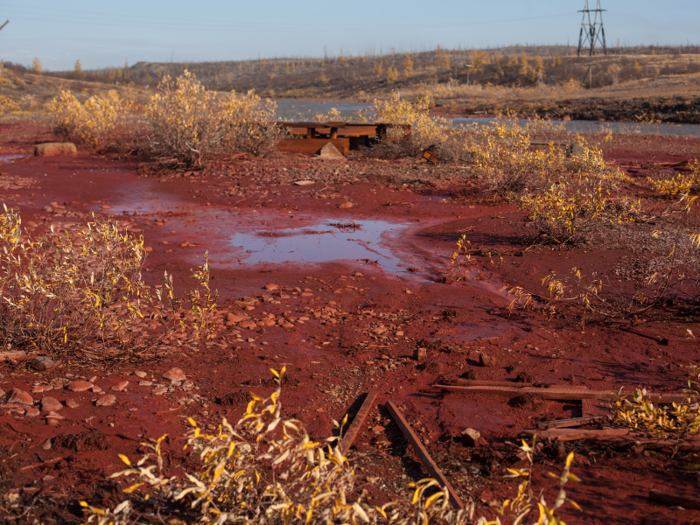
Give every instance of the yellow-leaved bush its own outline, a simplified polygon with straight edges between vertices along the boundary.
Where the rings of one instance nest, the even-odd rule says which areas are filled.
[[[83,104],[69,91],[61,91],[60,95],[50,102],[48,108],[54,118],[54,132],[66,138],[82,142],[95,149],[102,147],[120,122],[123,113],[131,107],[130,102],[121,99],[115,91],[109,91],[107,95],[92,95]]]
[[[161,162],[201,168],[205,160],[212,154],[223,154],[239,152],[247,152],[260,156],[270,153],[284,136],[284,132],[273,120],[276,104],[269,100],[262,101],[253,91],[243,96],[233,92],[223,97],[207,89],[198,81],[193,73],[186,70],[177,80],[165,75],[160,83],[156,94],[152,96],[146,110],[151,153]]]
[[[499,510],[501,516],[492,521],[474,518],[474,508],[455,511],[450,505],[447,489],[442,489],[434,479],[424,479],[412,485],[415,489],[411,505],[393,502],[378,506],[372,505],[356,494],[356,471],[337,446],[335,436],[319,443],[311,439],[300,421],[281,417],[281,380],[285,371],[273,371],[278,388],[268,399],[253,395],[241,420],[235,425],[223,420],[217,431],[208,433],[190,418],[193,429],[188,436],[186,448],[198,459],[197,471],[184,473],[184,478],[169,475],[164,468],[162,445],[165,436],[146,446],[152,451],[135,463],[125,456],[120,457],[128,468],[110,477],[127,479],[128,484],[123,491],[128,497],[113,509],[104,509],[81,502],[89,523],[100,525],[122,525],[140,523],[157,508],[161,519],[174,524],[274,523],[285,524],[372,524],[385,523],[411,525],[434,523],[454,525],[522,523],[537,504],[539,523],[561,523],[555,512],[568,500],[562,488],[553,506],[548,507],[543,497],[536,497],[529,487],[529,471],[520,470],[517,475],[528,477],[521,485],[516,499],[506,501]],[[569,472],[574,456],[570,453],[560,480],[561,485],[576,478]],[[522,448],[532,464],[533,449],[524,443]]]
[[[179,339],[210,337],[215,329],[211,322],[212,312],[216,305],[217,294],[209,289],[209,266],[207,262],[192,273],[199,285],[180,298],[174,292],[172,275],[165,274],[162,285],[152,288],[143,281],[141,273],[145,256],[144,240],[109,222],[94,217],[86,224],[60,230],[52,225],[47,232],[35,235],[23,229],[18,212],[5,208],[0,218],[0,342],[6,347],[47,352],[65,352],[89,346],[92,353],[98,354],[113,348],[137,352],[150,347],[156,342],[175,342]]]

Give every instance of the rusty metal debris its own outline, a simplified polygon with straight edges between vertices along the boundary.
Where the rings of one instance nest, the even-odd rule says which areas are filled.
[[[390,400],[386,405],[388,410],[397,424],[401,429],[404,435],[420,458],[429,474],[448,490],[450,504],[456,509],[463,509],[464,505],[457,495],[454,489],[435,462],[432,459],[420,440],[411,427],[397,408]]]
[[[350,149],[356,149],[362,146],[367,147],[371,145],[373,140],[382,142],[387,136],[387,131],[393,128],[402,129],[406,135],[410,135],[411,126],[407,125],[399,125],[378,123],[374,124],[358,124],[342,122],[278,122],[277,124],[287,130],[293,137],[283,140],[278,147],[281,151],[311,155],[317,155],[324,146],[330,142],[337,148],[342,155],[347,156]]]
[[[343,455],[347,454],[361,428],[370,412],[376,398],[378,394],[378,390],[371,390],[367,395],[360,409],[353,420],[347,431],[340,441],[340,450]]]

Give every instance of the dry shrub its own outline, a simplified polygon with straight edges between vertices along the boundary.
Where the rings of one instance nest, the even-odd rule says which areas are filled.
[[[5,114],[14,112],[20,110],[20,105],[15,101],[9,97],[4,95],[0,95],[0,114]]]
[[[166,75],[158,86],[158,92],[151,99],[146,109],[151,155],[161,162],[201,168],[208,157],[214,154],[225,154],[233,152],[246,152],[261,156],[269,153],[284,138],[284,131],[272,121],[276,107],[275,103],[269,100],[263,101],[252,91],[245,95],[238,95],[234,91],[222,100],[216,93],[209,91],[196,79],[195,75],[186,70],[181,76],[174,80]]]
[[[107,95],[93,95],[82,104],[70,91],[62,91],[60,95],[52,100],[49,104],[49,111],[53,114],[54,122],[54,132],[66,138],[82,142],[95,149],[104,145],[120,122],[124,112],[130,108],[130,102],[121,99],[115,91],[109,91]]]
[[[692,364],[689,367],[694,378],[688,381],[687,398],[679,403],[673,403],[669,406],[661,406],[650,401],[648,396],[649,392],[644,388],[640,387],[635,390],[631,401],[620,391],[611,402],[612,415],[611,420],[613,425],[625,427],[635,431],[647,432],[655,438],[666,439],[670,437],[679,438],[686,438],[700,433],[700,406],[697,402],[699,384],[697,380],[700,376],[700,367]]]
[[[447,489],[441,490],[436,480],[424,479],[412,485],[415,489],[411,505],[391,502],[380,507],[372,506],[356,495],[356,472],[338,448],[328,444],[338,438],[328,438],[325,443],[311,441],[300,421],[283,419],[281,411],[281,373],[274,372],[278,389],[266,400],[253,394],[245,415],[234,427],[224,419],[216,433],[206,433],[190,418],[189,422],[193,427],[186,445],[199,460],[199,469],[186,473],[183,479],[165,473],[161,447],[164,436],[148,447],[153,451],[134,464],[125,456],[119,455],[128,468],[111,476],[126,478],[130,485],[123,491],[128,497],[113,510],[97,508],[81,501],[88,523],[122,525],[146,522],[156,509],[161,520],[170,523],[222,524],[227,523],[285,524],[322,523],[331,524],[386,523],[408,525],[435,523],[454,525],[497,523],[523,523],[536,506],[539,511],[539,523],[562,523],[554,512],[568,501],[562,486],[578,479],[569,471],[575,455],[569,454],[562,475],[552,475],[559,479],[560,489],[554,505],[548,507],[543,496],[535,496],[530,485],[533,456],[537,449],[524,442],[520,449],[521,458],[529,462],[530,468],[508,469],[511,477],[525,477],[526,481],[520,484],[517,496],[496,509],[504,520],[489,521],[484,518],[473,519],[474,509],[454,511],[450,506]]]
[[[153,95],[146,109],[146,114],[149,127],[149,137],[152,154],[160,160],[171,159],[188,166],[201,166],[203,157],[219,146],[219,131],[216,126],[218,105],[215,93],[208,91],[188,70],[183,75],[174,80],[169,76],[165,76],[160,82],[157,93]]]
[[[73,230],[58,231],[55,227],[35,238],[27,231],[22,232],[20,214],[6,208],[0,219],[0,341],[4,346],[46,352],[64,352],[89,347],[93,353],[112,347],[127,348],[134,352],[147,348],[157,341],[210,336],[214,327],[210,323],[210,314],[216,304],[216,294],[209,290],[209,267],[207,262],[192,273],[200,285],[186,293],[185,300],[174,294],[172,276],[165,275],[162,286],[153,289],[146,285],[141,275],[145,255],[142,237],[136,238],[112,224],[93,217],[92,221]]]
[[[263,100],[252,90],[245,95],[241,95],[233,92],[228,95],[223,104],[222,122],[220,126],[225,148],[231,151],[251,153],[256,156],[264,156],[272,152],[278,144],[286,135],[286,130],[274,123],[276,103],[268,99]]]
[[[674,177],[663,179],[656,179],[648,178],[651,187],[655,192],[667,197],[672,198],[681,195],[687,195],[691,190],[700,180],[700,161],[694,159],[689,165],[691,172],[686,174],[680,173],[676,173]]]

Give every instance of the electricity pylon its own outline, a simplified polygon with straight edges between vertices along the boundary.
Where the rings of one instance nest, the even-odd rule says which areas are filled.
[[[603,17],[602,13],[607,10],[601,9],[601,1],[597,0],[597,4],[595,9],[590,9],[588,0],[585,0],[584,10],[578,11],[583,13],[582,22],[577,53],[579,57],[583,48],[588,47],[590,56],[595,55],[597,43],[601,46],[604,54],[607,54],[607,50],[605,34],[603,23]]]

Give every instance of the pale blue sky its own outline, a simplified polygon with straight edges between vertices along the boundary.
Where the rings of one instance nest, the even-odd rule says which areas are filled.
[[[78,58],[85,68],[98,68],[142,61],[192,61],[235,60],[262,57],[323,56],[325,48],[329,54],[350,53],[401,51],[432,49],[439,45],[446,48],[499,46],[518,44],[577,44],[583,0],[543,0],[539,1],[377,0],[254,0],[243,2],[235,0],[169,0],[126,0],[107,2],[80,0],[0,0],[0,23],[9,18],[11,23],[0,32],[0,59],[29,65],[37,55],[46,69],[70,69]],[[700,43],[700,0],[603,0],[605,28],[609,44],[673,44]]]

